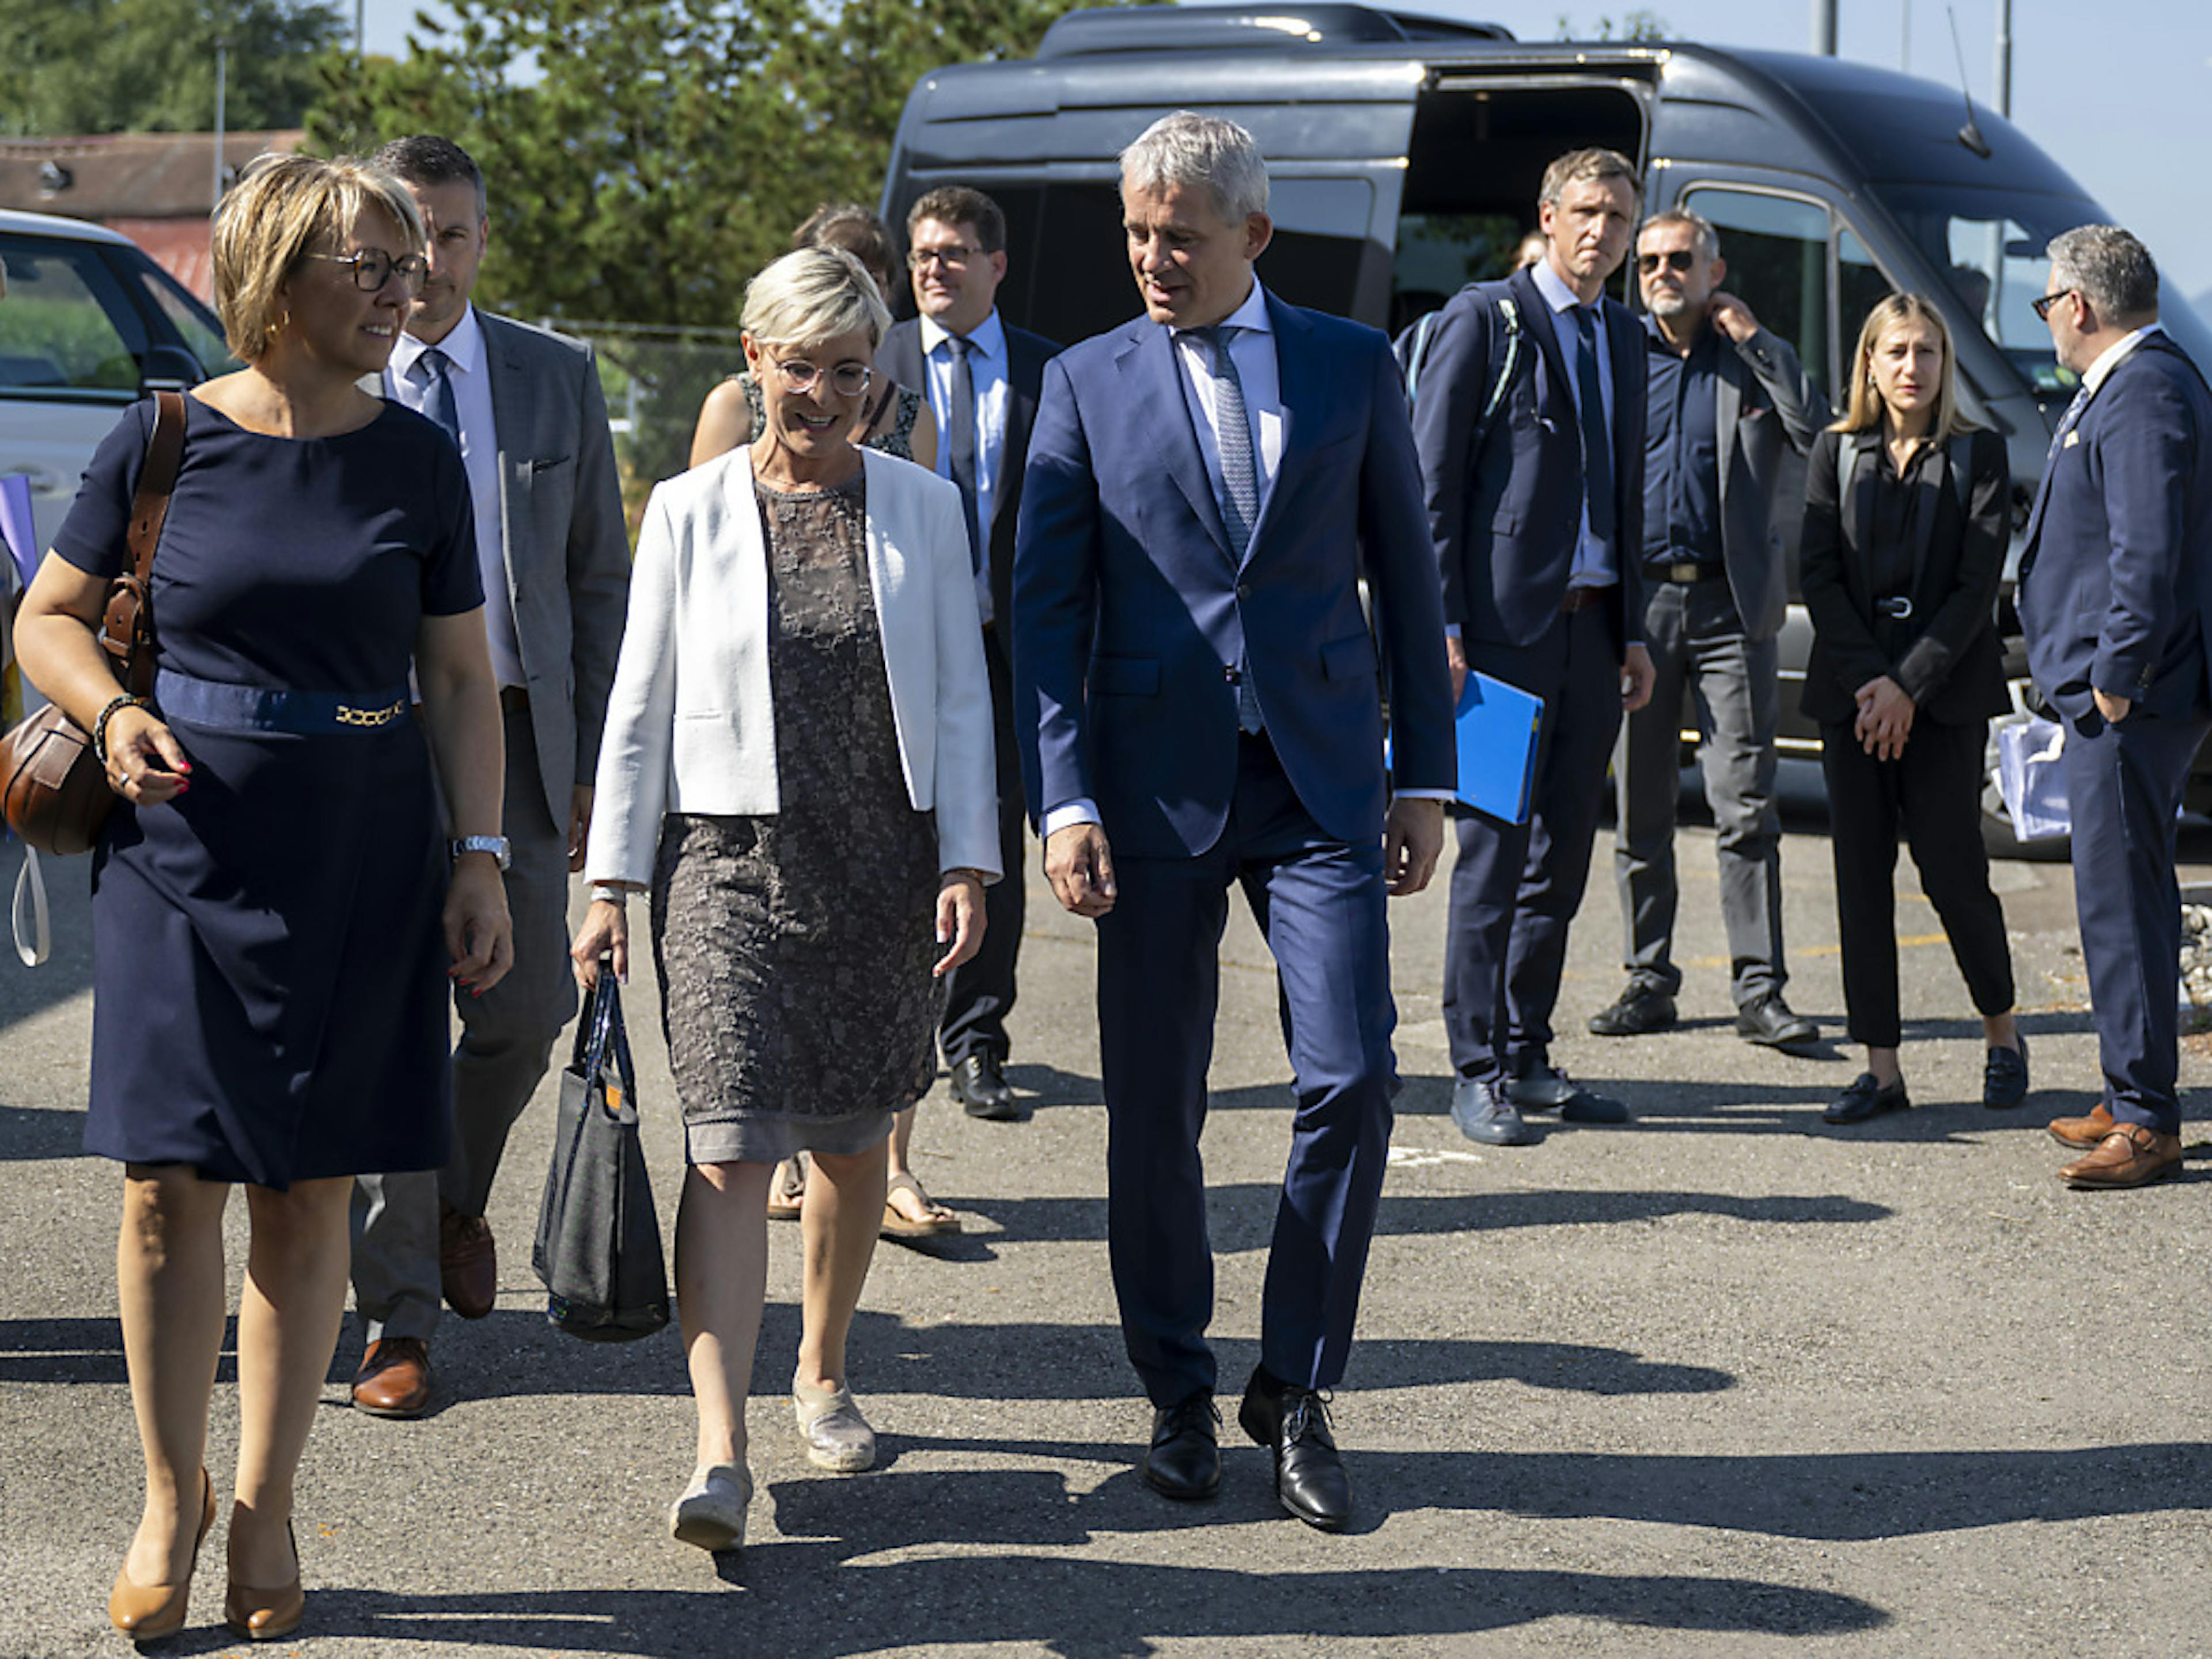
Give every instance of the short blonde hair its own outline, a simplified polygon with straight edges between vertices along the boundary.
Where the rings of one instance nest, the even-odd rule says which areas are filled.
[[[403,234],[410,252],[420,254],[427,246],[424,229],[411,195],[398,179],[349,158],[326,160],[303,155],[262,155],[248,164],[215,212],[211,245],[216,306],[232,354],[247,363],[261,358],[285,322],[279,291],[317,243],[343,239],[365,209],[382,210]]]
[[[872,349],[879,344],[891,319],[873,276],[856,256],[842,248],[817,246],[795,250],[773,261],[751,279],[746,288],[740,328],[757,343],[807,349],[851,334],[866,332]]]
[[[1894,328],[1913,322],[1927,323],[1937,337],[1942,357],[1942,377],[1928,436],[1938,445],[1973,427],[1961,413],[1956,388],[1955,356],[1950,331],[1936,306],[1917,294],[1899,293],[1887,296],[1872,308],[1860,332],[1851,365],[1847,410],[1829,429],[1844,434],[1880,430],[1886,406],[1872,375],[1872,358],[1884,335]]]

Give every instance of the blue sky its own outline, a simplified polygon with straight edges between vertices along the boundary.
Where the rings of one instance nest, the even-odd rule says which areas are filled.
[[[2013,118],[2121,222],[2142,234],[2160,260],[2168,296],[2207,296],[2203,308],[2212,315],[2212,198],[2197,137],[2212,106],[2212,2],[2182,0],[2013,0]],[[1942,81],[1957,80],[1949,28],[1942,0],[1838,0],[1841,55]],[[1812,0],[1647,0],[1677,38],[1770,50],[1805,51],[1809,44]],[[1529,40],[1554,38],[1563,12],[1587,35],[1601,19],[1638,8],[1602,0],[1399,0],[1407,9],[1495,20]],[[1995,0],[1952,0],[1972,93],[1987,101],[1992,88]],[[416,0],[364,0],[368,48],[399,56]]]

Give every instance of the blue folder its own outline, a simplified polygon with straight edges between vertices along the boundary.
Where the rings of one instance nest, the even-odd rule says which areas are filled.
[[[1469,672],[1455,714],[1458,772],[1457,797],[1462,803],[1496,818],[1516,824],[1526,822],[1529,814],[1544,706],[1542,699],[1480,672]]]

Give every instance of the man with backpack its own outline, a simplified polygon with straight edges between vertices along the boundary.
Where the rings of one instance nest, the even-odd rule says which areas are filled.
[[[1607,763],[1622,717],[1649,701],[1653,670],[1641,638],[1646,349],[1634,318],[1603,289],[1628,251],[1640,188],[1633,164],[1615,151],[1589,149],[1563,155],[1545,172],[1538,209],[1547,257],[1503,282],[1473,284],[1445,306],[1425,350],[1413,421],[1431,528],[1439,557],[1454,692],[1476,672],[1541,699],[1544,706],[1528,811],[1522,822],[1462,811],[1452,883],[1443,1006],[1455,1077],[1451,1115],[1468,1139],[1504,1146],[1532,1139],[1519,1109],[1558,1109],[1565,1121],[1617,1124],[1629,1116],[1623,1103],[1579,1086],[1552,1064],[1548,1050],[1569,925],[1583,893]]]

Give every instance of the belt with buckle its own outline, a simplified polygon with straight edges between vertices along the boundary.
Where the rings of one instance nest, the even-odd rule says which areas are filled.
[[[1914,615],[1914,607],[1910,596],[1898,594],[1877,597],[1873,602],[1875,611],[1879,615],[1899,620],[1908,619]]]
[[[1692,584],[1720,579],[1725,575],[1724,566],[1693,562],[1680,562],[1670,563],[1646,565],[1647,575],[1660,581],[1678,584]]]
[[[216,730],[315,734],[380,729],[398,721],[408,711],[408,690],[403,685],[374,694],[334,693],[262,687],[207,681],[165,668],[157,672],[154,698],[163,717]]]
[[[1602,586],[1571,586],[1565,591],[1559,606],[1561,614],[1572,614],[1592,605],[1599,603],[1612,592],[1613,585],[1609,583]]]

